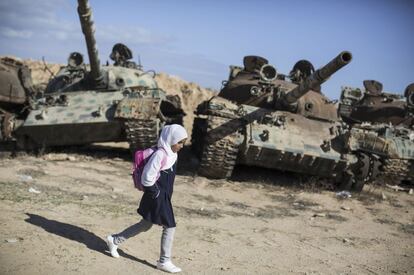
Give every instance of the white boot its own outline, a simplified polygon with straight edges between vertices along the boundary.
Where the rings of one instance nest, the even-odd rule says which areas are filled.
[[[163,263],[157,262],[157,269],[167,272],[172,273],[177,273],[182,271],[182,269],[176,266],[170,261]]]
[[[112,257],[118,258],[120,257],[117,251],[118,246],[114,244],[114,237],[113,239],[112,235],[108,235],[110,236],[107,236],[107,242],[106,240],[108,247],[108,248]]]

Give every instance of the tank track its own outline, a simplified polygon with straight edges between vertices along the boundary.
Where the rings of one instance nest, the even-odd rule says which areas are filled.
[[[203,146],[205,142],[205,138],[207,134],[207,118],[203,118],[197,117],[193,119],[193,125],[191,139],[191,148],[194,153],[199,160],[202,156]]]
[[[397,181],[408,180],[412,181],[414,178],[414,167],[413,162],[409,160],[397,159],[387,159],[383,161],[381,168],[381,174],[388,179],[390,179],[394,182]]]
[[[238,137],[238,133],[234,131],[234,133],[220,137],[214,137],[207,135],[201,157],[201,162],[199,170],[199,174],[210,178],[215,178],[217,179],[230,177],[233,171],[237,159],[239,147]],[[221,117],[209,116],[207,120],[207,134],[212,130],[222,126],[229,120]]]
[[[153,120],[125,120],[125,128],[126,138],[129,144],[131,152],[142,149],[146,148],[151,147],[157,144],[157,140],[158,138],[160,121],[157,119]]]
[[[357,163],[353,164],[344,172],[339,185],[339,189],[344,190],[353,191],[358,193],[362,191],[365,184],[369,184],[374,182],[376,178],[380,175],[380,169],[381,163],[379,159],[374,155],[361,152],[357,153],[358,159]]]
[[[354,171],[355,175],[351,189],[351,191],[360,192],[363,190],[364,185],[368,183],[372,183],[379,174],[379,167],[381,163],[378,158],[373,155],[364,153],[359,153],[358,169]]]

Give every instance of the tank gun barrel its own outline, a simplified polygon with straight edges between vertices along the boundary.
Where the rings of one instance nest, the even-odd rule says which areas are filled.
[[[311,90],[314,89],[324,82],[332,75],[340,69],[349,63],[352,59],[352,54],[347,51],[342,51],[338,56],[333,59],[327,64],[321,68],[317,70],[292,90],[285,94],[286,95],[282,98],[284,105],[292,105],[296,103],[298,99],[304,95]]]
[[[83,34],[84,34],[86,42],[88,53],[90,65],[90,77],[94,84],[100,83],[102,81],[103,77],[100,67],[100,61],[98,55],[98,51],[96,42],[94,34],[95,31],[91,8],[90,8],[88,0],[78,0],[78,12]]]

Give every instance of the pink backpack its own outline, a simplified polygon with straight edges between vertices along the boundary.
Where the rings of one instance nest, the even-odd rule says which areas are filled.
[[[152,155],[154,153],[159,149],[156,147],[151,147],[146,149],[136,151],[134,157],[132,176],[134,184],[134,185],[138,190],[143,191],[144,187],[142,183],[142,174],[145,166],[148,161]],[[167,158],[164,149],[160,148],[160,150],[164,151],[164,156],[161,162],[161,167],[160,171],[165,166]],[[158,179],[160,175],[158,172],[157,179]]]

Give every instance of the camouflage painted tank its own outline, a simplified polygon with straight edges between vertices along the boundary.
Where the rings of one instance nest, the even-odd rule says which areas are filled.
[[[335,72],[350,62],[352,58],[351,52],[342,52],[328,64],[312,73],[313,66],[306,60],[296,64],[289,77],[294,81],[286,80],[287,76],[277,74],[277,70],[262,57],[250,56],[244,58],[244,68],[234,66],[230,66],[230,76],[219,95],[199,105],[197,111],[198,116],[195,120],[192,135],[194,149],[201,160],[199,173],[211,178],[225,178],[231,176],[235,164],[242,164],[289,171],[326,178],[332,178],[353,190],[361,190],[366,179],[370,180],[375,174],[370,175],[361,169],[363,159],[356,154],[348,150],[346,143],[346,125],[338,118],[336,105],[320,92],[320,85]]]
[[[339,108],[339,113],[347,123],[351,126],[348,144],[352,150],[363,152],[375,156],[380,162],[379,169],[382,175],[395,183],[404,180],[413,182],[414,177],[414,134],[413,127],[414,117],[412,112],[414,105],[413,97],[414,91],[414,84],[410,84],[405,91],[404,96],[396,94],[382,92],[382,84],[376,81],[370,80],[365,80],[364,85],[365,89],[345,87],[342,90]],[[368,165],[362,169],[367,169]]]
[[[15,127],[13,133],[18,147],[28,149],[51,146],[60,146],[112,141],[129,141],[131,150],[155,145],[161,125],[168,123],[181,123],[184,114],[178,96],[167,96],[165,92],[159,89],[154,79],[155,71],[144,71],[141,67],[128,60],[132,58],[132,52],[124,45],[118,43],[114,46],[111,58],[115,61],[114,65],[102,66],[99,61],[94,34],[94,29],[90,7],[87,0],[78,0],[78,12],[87,47],[90,64],[90,70],[83,63],[83,56],[78,53],[72,53],[69,57],[67,66],[61,69],[48,85],[44,96],[31,104],[32,109],[19,127]]]
[[[13,141],[12,131],[16,127],[15,123],[25,118],[29,112],[30,102],[35,98],[36,90],[33,86],[29,68],[16,58],[2,57],[0,60],[0,134],[0,141],[4,141],[3,145],[8,141]]]
[[[408,127],[412,128],[414,124],[413,114],[414,106],[414,83],[406,87],[405,96],[397,94],[384,92],[382,90],[382,83],[374,80],[365,80],[363,83],[365,89],[347,87],[343,87],[342,89],[339,107],[339,112],[344,121],[350,124],[356,124],[364,122],[379,123],[383,123]]]

